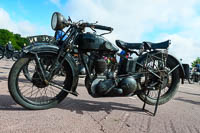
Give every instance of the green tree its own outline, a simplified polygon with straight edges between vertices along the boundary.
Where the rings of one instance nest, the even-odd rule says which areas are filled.
[[[0,30],[0,45],[1,45],[5,46],[8,42],[10,40],[13,38],[13,33],[8,31],[9,30],[1,29]]]
[[[196,64],[200,64],[200,57],[196,57],[198,58],[192,62],[192,67],[195,67]]]
[[[25,38],[20,36],[22,35],[18,34],[14,34],[11,32],[5,29],[0,29],[0,45],[5,46],[7,45],[8,41],[11,41],[14,48],[18,50],[22,48],[23,48],[24,44],[24,43],[28,44],[28,40]]]

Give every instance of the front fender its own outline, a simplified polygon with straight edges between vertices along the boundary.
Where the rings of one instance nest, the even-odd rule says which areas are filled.
[[[23,53],[36,53],[47,52],[56,53],[56,55],[59,49],[59,47],[55,45],[51,44],[35,43],[37,44],[32,44],[27,46],[23,49]]]
[[[44,53],[49,53],[58,54],[59,48],[58,46],[50,44],[36,44],[34,45],[30,45],[24,48],[23,53],[24,55],[29,54]],[[65,63],[66,61],[69,65],[71,69],[73,77],[73,80],[71,90],[74,92],[76,90],[78,83],[78,67],[74,59],[71,55],[70,53],[68,54],[64,57],[62,58],[65,58]]]

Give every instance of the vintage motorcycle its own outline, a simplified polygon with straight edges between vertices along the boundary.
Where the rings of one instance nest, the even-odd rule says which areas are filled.
[[[195,71],[191,72],[191,76],[190,81],[193,83],[197,82],[197,84],[200,80],[200,72],[198,72],[198,71],[194,69],[194,70]]]
[[[7,47],[0,46],[0,59],[3,59],[5,56],[7,59],[11,59],[10,58],[14,61],[15,61],[19,58],[20,54],[20,51],[13,50],[9,50],[5,48]]]
[[[127,43],[116,39],[116,45],[120,48],[125,51],[125,55],[118,54],[119,49],[114,45],[102,36],[112,32],[114,28],[81,21],[73,23],[70,17],[66,20],[62,14],[55,12],[52,16],[51,23],[52,29],[56,31],[67,28],[64,34],[68,36],[65,41],[59,41],[61,47],[54,45],[36,45],[24,50],[23,56],[14,63],[9,73],[8,86],[10,94],[17,103],[26,108],[35,110],[42,109],[47,109],[53,107],[59,103],[69,94],[78,96],[77,88],[78,82],[78,67],[75,60],[71,54],[74,48],[78,48],[78,53],[82,63],[86,69],[85,85],[89,94],[90,95],[95,98],[100,97],[121,97],[137,95],[144,102],[151,105],[155,105],[158,97],[158,93],[160,90],[160,98],[158,102],[159,105],[168,102],[175,94],[179,86],[180,78],[184,79],[184,69],[181,63],[173,56],[169,54],[167,50],[170,44],[169,40],[164,42],[158,43],[142,42],[144,43]],[[32,66],[32,76],[31,80],[26,78],[23,72],[24,67],[28,64]],[[109,31],[108,32],[98,35],[96,29]],[[58,74],[61,69],[64,70],[64,76]],[[131,56],[126,56],[128,54],[130,55],[135,54],[139,57],[135,58]],[[85,32],[86,28],[90,29],[94,32]],[[117,56],[120,56],[120,62],[117,61]],[[106,62],[105,58],[110,60]]]

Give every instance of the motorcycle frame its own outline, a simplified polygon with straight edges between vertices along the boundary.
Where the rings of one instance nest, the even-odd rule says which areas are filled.
[[[36,56],[36,61],[42,73],[42,77],[45,82],[48,83],[48,79],[51,79],[51,75],[52,77],[61,67],[66,58],[69,58],[69,56],[71,61],[72,59],[72,62],[76,62],[70,54],[74,46],[74,40],[76,36],[80,33],[82,33],[82,29],[78,29],[78,28],[74,26],[70,26],[63,36],[68,35],[67,39],[63,41],[60,41],[63,39],[59,39],[61,40],[57,42],[62,44],[60,48],[52,46],[48,46],[44,47],[47,48],[47,51],[57,53],[58,55],[54,64],[53,63],[53,68],[48,77],[49,78],[45,78],[47,77],[41,63],[40,63],[38,55],[38,49],[37,47],[30,50],[28,51]],[[86,73],[88,76],[90,80],[92,80],[91,71],[91,64],[94,62],[90,62],[89,66],[84,58],[84,51],[79,50],[79,55],[81,59],[81,61],[85,67],[86,69]],[[151,56],[155,53],[157,53],[161,51],[153,50],[153,51],[145,52],[143,53],[145,54],[141,54],[135,63],[141,67],[143,67],[141,63],[140,65],[140,62],[143,58],[147,56]],[[182,65],[176,58],[171,55],[167,54],[167,56],[171,58],[175,61],[177,65],[176,66],[169,74],[178,68],[181,73],[183,79],[184,76],[184,70]],[[116,77],[116,79],[121,78],[127,76],[132,76],[136,78],[138,78],[138,73],[136,72],[132,73],[119,75]],[[77,82],[75,82],[74,84],[73,82],[72,92],[69,93],[76,95],[75,94],[76,89],[77,85]],[[155,76],[159,78],[160,78],[156,73],[149,71],[147,72],[149,72]],[[72,69],[73,69],[74,72],[76,68],[77,70],[77,65],[73,65]],[[74,77],[77,78],[74,80],[78,81],[78,76]],[[58,85],[60,89],[64,86],[62,86]],[[137,53],[135,51],[131,53]]]

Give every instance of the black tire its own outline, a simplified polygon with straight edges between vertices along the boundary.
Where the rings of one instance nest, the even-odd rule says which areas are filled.
[[[12,60],[15,61],[19,59],[20,57],[20,53],[18,52],[14,52],[12,56]]]
[[[6,51],[6,54],[5,52],[7,59],[8,59],[12,58],[12,51]]]
[[[192,78],[189,78],[188,80],[189,84],[194,84],[194,82]]]
[[[194,82],[199,82],[200,80],[200,73],[198,72],[194,72],[193,74],[193,78]]]
[[[171,74],[171,79],[168,78],[166,85],[166,86],[161,89],[161,93],[160,98],[158,104],[159,105],[163,104],[167,102],[171,99],[172,99],[175,94],[176,94],[177,90],[179,87],[180,81],[179,70],[178,68],[174,70]],[[138,97],[144,102],[150,105],[155,105],[157,100],[158,94],[159,89],[158,91],[158,89],[154,90],[150,90],[149,93],[148,97],[147,95],[147,91],[149,91],[145,88],[140,88],[146,91],[141,92],[143,93],[138,94]],[[177,66],[177,62],[173,61],[175,60],[169,56],[166,62],[166,65],[168,69],[170,69],[169,71],[173,69],[173,68]],[[147,58],[146,57],[139,63],[143,63],[145,62]],[[157,93],[154,97],[150,95],[152,93]],[[158,55],[155,56],[160,56],[160,57],[162,56],[158,54]],[[167,90],[167,91],[165,90],[166,88]],[[163,91],[165,92],[162,92]]]
[[[0,48],[0,58],[1,60],[4,56],[4,50]]]
[[[9,91],[13,99],[19,104],[25,108],[33,110],[47,109],[55,106],[63,100],[68,94],[67,92],[57,88],[52,88],[55,86],[48,85],[44,87],[43,86],[37,87],[41,84],[35,85],[37,82],[31,81],[27,79],[24,75],[23,70],[25,65],[26,67],[30,60],[34,60],[34,56],[32,55],[28,55],[21,58],[14,63],[9,74],[8,85]],[[58,83],[63,85],[66,90],[71,90],[72,82],[73,79],[72,74],[71,68],[67,62],[63,62],[63,66],[65,69],[65,74],[66,76],[62,79],[60,81],[60,77],[57,77],[54,82]],[[57,56],[54,54],[44,53],[46,54],[42,54],[38,55],[41,59],[48,59],[52,63]],[[32,73],[36,74],[34,75],[39,75],[36,71]],[[38,80],[40,76],[34,79],[38,82]],[[36,88],[36,93],[34,88],[34,87]],[[37,68],[37,66],[34,67]],[[54,80],[53,77],[52,80]]]
[[[23,68],[23,73],[27,80],[28,79],[30,81],[32,81],[32,76],[34,76],[30,74],[30,73],[28,72],[32,70],[29,70],[28,66],[29,68],[29,61]]]

